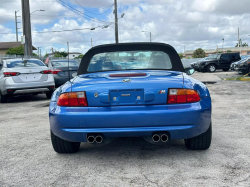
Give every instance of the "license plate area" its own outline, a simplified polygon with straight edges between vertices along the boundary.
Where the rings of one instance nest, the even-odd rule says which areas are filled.
[[[40,79],[38,78],[40,78],[38,74],[34,73],[35,74],[31,73],[33,74],[23,74],[19,75],[21,79],[25,82],[26,81],[36,81]]]
[[[110,98],[110,105],[136,105],[143,104],[144,102],[144,89],[125,89],[119,90],[120,89],[116,90],[110,90],[110,94],[109,92]]]

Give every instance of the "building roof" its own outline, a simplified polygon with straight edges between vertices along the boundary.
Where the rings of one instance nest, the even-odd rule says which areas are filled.
[[[9,48],[18,47],[22,45],[21,42],[0,42],[0,50],[9,49]],[[33,46],[32,46],[32,50],[38,50]]]
[[[68,54],[83,54],[79,52],[68,52],[70,53],[65,52]],[[53,55],[57,53],[55,53],[47,53],[47,55]]]
[[[223,51],[223,52],[230,51],[235,52],[246,51],[250,51],[250,47],[227,47],[223,48],[209,49],[204,49],[205,53],[215,53]],[[184,53],[184,55],[192,55],[195,50],[186,50]]]

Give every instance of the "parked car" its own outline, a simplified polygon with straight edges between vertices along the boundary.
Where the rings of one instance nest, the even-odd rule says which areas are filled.
[[[195,150],[204,150],[209,148],[212,136],[211,113],[211,100],[209,92],[205,85],[189,76],[195,71],[191,68],[184,69],[178,54],[172,46],[160,43],[129,43],[123,44],[113,44],[97,46],[92,48],[84,55],[75,78],[56,89],[52,97],[49,109],[49,116],[51,132],[51,139],[54,150],[59,153],[71,153],[79,150],[80,142],[97,143],[101,143],[107,139],[117,137],[142,137],[155,143],[162,143],[177,139],[185,139],[185,144],[188,149]],[[124,56],[140,56],[140,54],[149,58],[142,58],[137,66],[128,66],[130,69],[123,67],[119,70],[112,66],[112,62],[122,60]],[[93,60],[100,56],[107,56],[108,61],[102,60]],[[135,62],[127,61],[128,65]],[[140,65],[144,63],[148,66]],[[107,70],[107,62],[109,65]]]
[[[235,66],[235,70],[243,73],[250,73],[250,58],[248,58],[244,59],[241,63],[239,63]]]
[[[72,60],[51,60],[48,65],[49,69],[50,69],[55,81],[55,86],[57,87],[62,85],[66,82],[73,78],[72,75],[73,73],[77,72],[79,65],[76,61]]]
[[[209,59],[209,57],[205,57],[205,58],[199,60],[190,64],[190,66],[196,70],[196,71],[200,71],[199,67],[199,63],[202,61],[204,61],[208,59]]]
[[[250,55],[242,55],[241,58],[242,59],[238,61],[231,64],[230,69],[234,71],[234,70],[238,70],[239,64],[243,63],[247,60],[250,59]]]
[[[13,96],[25,94],[33,94],[46,93],[47,98],[51,98],[51,96],[54,90],[55,85],[53,77],[49,72],[48,67],[41,61],[37,59],[10,59],[8,60],[3,60],[0,64],[0,99],[1,103],[7,102],[9,96]]]
[[[230,69],[230,65],[234,62],[239,61],[241,58],[239,53],[221,53],[223,54],[218,54],[210,55],[208,59],[199,63],[199,70],[202,72],[214,72],[218,69],[222,69],[223,71],[227,71]]]

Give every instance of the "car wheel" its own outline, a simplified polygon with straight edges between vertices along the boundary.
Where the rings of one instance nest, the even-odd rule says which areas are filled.
[[[46,97],[49,99],[52,97],[53,91],[48,91],[50,92],[46,92]]]
[[[205,150],[209,148],[211,143],[212,135],[212,124],[211,124],[207,131],[198,136],[192,138],[186,139],[185,140],[185,145],[188,149],[193,150]]]
[[[226,69],[221,69],[224,71],[229,71],[229,68],[224,68]]]
[[[208,64],[207,71],[211,73],[216,71],[216,66],[214,64],[210,64],[209,66]]]
[[[62,139],[53,134],[52,130],[51,132],[51,139],[52,145],[55,151],[55,152],[60,153],[73,153],[78,151],[80,147],[80,142],[70,142]]]
[[[0,92],[0,102],[3,103],[7,103],[8,97],[7,95],[2,95],[1,90]]]

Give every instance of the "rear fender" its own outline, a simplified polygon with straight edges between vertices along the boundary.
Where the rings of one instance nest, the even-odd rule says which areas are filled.
[[[67,92],[71,92],[72,90],[72,86],[71,82],[67,81],[69,82],[67,82],[63,85],[57,88],[54,92],[51,98],[51,102],[57,102],[58,99],[61,94]]]
[[[184,78],[184,81],[183,88],[189,89],[193,89],[197,91],[199,94],[201,98],[206,97],[210,97],[210,94],[208,88],[207,89],[206,85],[199,81],[185,74],[183,74]]]

